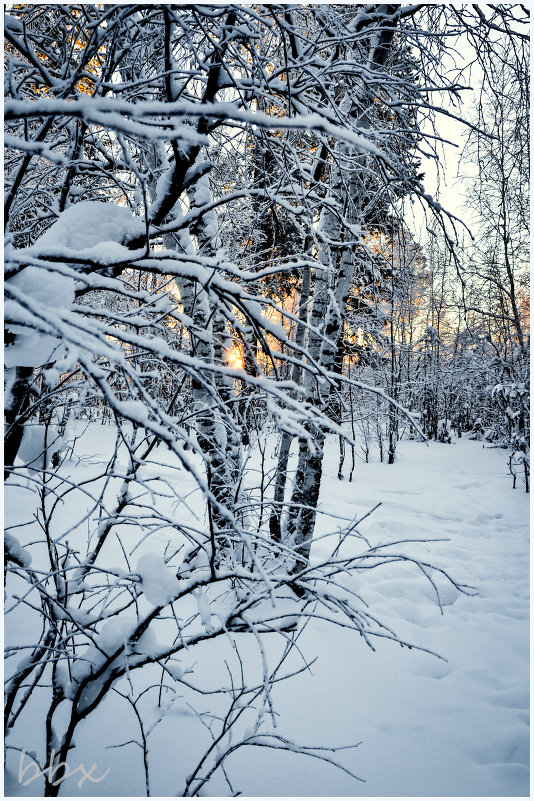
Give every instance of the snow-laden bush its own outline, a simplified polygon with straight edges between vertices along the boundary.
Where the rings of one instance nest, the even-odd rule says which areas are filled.
[[[445,443],[452,444],[451,420],[444,418],[438,421],[437,438],[440,442]]]

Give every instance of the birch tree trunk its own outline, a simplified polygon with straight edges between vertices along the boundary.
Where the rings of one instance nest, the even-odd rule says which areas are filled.
[[[315,290],[308,336],[308,356],[310,364],[318,363],[325,372],[332,372],[335,366],[337,349],[344,327],[348,298],[355,271],[357,250],[361,245],[365,194],[364,177],[366,156],[362,156],[354,146],[339,142],[335,145],[328,203],[323,209],[319,226],[318,265],[316,269]],[[298,572],[309,560],[321,483],[325,436],[324,429],[308,424],[308,437],[299,439],[299,455],[285,532],[283,538],[298,554],[293,571]],[[352,119],[359,130],[369,129],[370,121],[366,106],[373,107],[373,99],[368,90],[356,91],[354,87],[346,87],[341,109]],[[369,43],[368,68],[383,67],[392,43],[395,20],[386,19],[386,26],[371,35]],[[306,401],[322,411],[326,408],[332,384],[309,369],[305,376]],[[394,6],[384,6],[379,9],[386,16],[392,13]],[[351,57],[350,48],[347,57]]]
[[[230,549],[235,537],[235,522],[234,509],[238,503],[240,478],[242,465],[241,431],[232,409],[236,409],[236,392],[233,379],[219,374],[203,373],[199,366],[198,374],[192,377],[193,415],[198,444],[205,458],[208,485],[212,496],[208,501],[208,507],[212,542],[216,552],[212,554],[213,566],[218,566],[224,553]],[[177,278],[184,313],[190,318],[191,354],[201,362],[224,365],[229,345],[224,315],[208,288],[200,288],[196,282]],[[190,231],[182,231],[178,240],[185,252],[215,258],[219,249],[217,213],[212,210],[202,216],[195,229],[197,248],[194,247]],[[202,175],[190,194],[191,211],[198,209],[212,201],[208,175]]]
[[[336,163],[333,167],[330,194],[335,208],[328,206],[323,210],[320,226],[319,265],[316,269],[314,298],[310,316],[307,353],[310,364],[317,363],[328,372],[333,368],[338,338],[344,319],[347,298],[353,274],[352,246],[347,242],[339,258],[339,248],[343,235],[341,220],[343,184],[342,165],[347,163],[351,155],[348,145],[338,145]],[[287,520],[287,526],[284,538],[303,559],[294,566],[298,570],[309,558],[321,482],[325,435],[322,429],[308,425],[309,437],[299,439],[298,462]],[[305,375],[306,402],[325,410],[330,385],[310,370]]]
[[[274,540],[280,542],[282,537],[282,530],[281,519],[283,512],[288,470],[289,457],[294,435],[285,430],[282,434],[275,478],[273,497],[273,505],[269,523],[270,533]],[[306,337],[309,308],[313,290],[312,273],[311,267],[307,266],[303,270],[300,291],[299,313],[298,311],[299,322],[296,329],[295,344],[298,352],[303,352],[306,342]],[[327,153],[327,148],[323,144],[313,175],[313,182],[318,183],[324,175]],[[292,370],[292,381],[299,386],[302,379],[303,370],[300,364],[294,363]],[[303,251],[306,257],[310,256],[315,239],[309,234],[305,241]]]

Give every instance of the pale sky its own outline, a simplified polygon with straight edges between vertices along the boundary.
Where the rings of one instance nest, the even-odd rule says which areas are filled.
[[[436,148],[440,158],[439,172],[433,159],[423,159],[422,169],[425,173],[424,185],[426,193],[431,195],[446,210],[468,225],[474,226],[473,214],[464,206],[465,196],[469,191],[469,183],[460,180],[459,176],[476,175],[475,167],[465,159],[460,161],[466,138],[467,126],[456,120],[438,113],[436,121],[437,133],[454,144],[441,143]],[[475,62],[463,79],[463,83],[472,87],[471,91],[467,90],[461,93],[463,102],[461,107],[453,106],[444,94],[440,100],[444,108],[457,116],[473,119],[475,111],[475,105],[479,96],[479,88],[482,77],[482,72]],[[421,242],[426,237],[424,212],[419,202],[413,206],[414,232]],[[474,60],[476,54],[462,36],[455,44],[457,52],[456,62],[460,66],[460,59],[464,58],[466,65]],[[427,123],[422,129],[432,133],[431,127]],[[461,234],[463,227],[457,224],[458,233]]]

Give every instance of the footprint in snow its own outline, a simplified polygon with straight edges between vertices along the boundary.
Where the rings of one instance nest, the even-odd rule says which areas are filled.
[[[491,522],[495,520],[499,520],[503,518],[503,513],[495,513],[491,514],[485,513],[480,513],[472,519],[472,524],[485,524]]]
[[[471,750],[472,755],[475,761],[483,765],[509,763],[516,763],[528,765],[529,759],[529,740],[527,727],[520,723],[510,727],[509,731],[501,734],[492,742],[488,742],[482,747],[476,747]]]
[[[449,675],[453,669],[450,663],[434,657],[421,655],[420,658],[415,657],[410,659],[407,668],[408,672],[415,676],[432,679],[441,679]]]

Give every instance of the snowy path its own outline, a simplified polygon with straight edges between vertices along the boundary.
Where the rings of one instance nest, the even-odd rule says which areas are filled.
[[[314,620],[298,641],[307,657],[319,656],[311,671],[277,686],[274,699],[280,715],[278,733],[310,746],[363,742],[356,750],[338,754],[339,760],[366,782],[361,783],[327,765],[287,752],[245,748],[230,756],[228,769],[243,796],[528,796],[529,623],[528,618],[528,496],[520,489],[512,490],[503,451],[482,449],[482,444],[461,440],[452,445],[400,443],[397,464],[358,464],[354,483],[338,482],[336,442],[329,443],[321,497],[322,509],[346,517],[359,517],[381,501],[381,506],[358,528],[374,545],[404,539],[448,539],[444,542],[416,543],[403,549],[446,570],[459,582],[477,586],[478,596],[465,596],[440,581],[444,614],[440,613],[432,587],[412,564],[396,563],[357,575],[355,588],[366,600],[373,615],[392,627],[401,638],[442,655],[447,661],[381,640],[374,654],[356,634]],[[112,696],[81,730],[71,761],[113,768],[105,781],[79,790],[73,781],[65,785],[64,795],[126,796],[142,794],[144,785],[139,751],[133,746],[109,751],[109,746],[133,737],[136,725]],[[171,796],[179,792],[202,743],[202,728],[183,708],[166,716],[150,738],[152,795]],[[219,640],[191,653],[197,680],[218,680],[215,664],[223,658]],[[240,647],[251,665],[258,657],[251,636],[239,635]],[[229,795],[224,781],[215,778],[208,787],[211,795]],[[31,794],[34,786],[23,788],[12,783],[12,793]],[[106,435],[106,427],[95,427],[90,438],[100,435]],[[319,559],[324,544],[319,540],[312,554]],[[325,532],[332,525],[322,516],[320,524]]]

